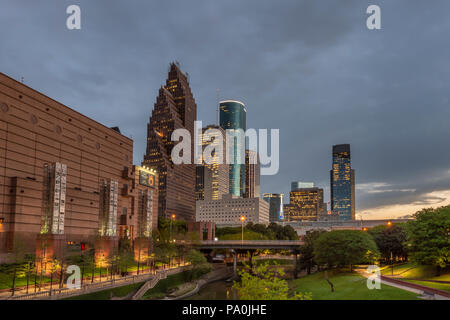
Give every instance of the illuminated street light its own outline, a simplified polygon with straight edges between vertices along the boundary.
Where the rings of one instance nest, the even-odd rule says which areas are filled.
[[[243,245],[244,235],[244,222],[246,218],[244,217],[246,216],[241,216],[240,218],[242,225],[242,243]]]
[[[390,221],[388,221],[387,224],[388,227],[391,227],[392,226],[392,222]]]
[[[172,238],[172,221],[175,220],[176,216],[177,215],[173,214],[171,215],[170,226],[170,233],[169,242],[171,242]]]

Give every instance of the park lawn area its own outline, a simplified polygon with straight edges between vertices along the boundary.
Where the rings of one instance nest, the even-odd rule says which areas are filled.
[[[137,283],[119,287],[102,291],[100,291],[88,294],[71,297],[63,299],[61,300],[110,300],[111,296],[118,297],[124,297],[136,290],[145,282]]]
[[[428,279],[436,277],[436,267],[432,266],[420,265],[413,262],[403,264],[394,266],[393,271],[394,276],[398,275],[404,278]],[[381,274],[389,276],[392,274],[392,270],[390,266],[385,266],[381,270]],[[438,279],[433,279],[436,280]]]
[[[395,266],[394,267],[393,275],[401,278],[408,279],[438,280],[439,281],[450,281],[450,273],[444,273],[439,276],[436,276],[436,267],[434,266],[420,265],[412,262],[404,264]],[[390,266],[386,266],[381,269],[381,274],[389,276],[393,273]],[[438,288],[433,286],[429,285],[429,287]],[[426,283],[432,283],[428,282],[423,282]]]
[[[244,240],[270,240],[268,237],[260,233],[255,232],[250,230],[244,230]],[[241,231],[236,233],[232,233],[223,235],[219,237],[219,240],[240,240],[242,239],[242,235]]]
[[[450,283],[438,283],[426,281],[410,280],[403,280],[409,282],[414,283],[432,288],[433,288],[450,292]],[[444,280],[442,281],[446,281],[448,280]]]
[[[312,293],[312,300],[419,300],[418,295],[414,293],[397,288],[382,284],[380,290],[375,289],[371,290],[366,287],[367,279],[356,273],[345,272],[333,274],[329,272],[329,279],[334,284],[335,292],[331,292],[330,286],[324,278],[324,273],[320,272],[297,279],[289,281],[290,288],[295,291],[305,293],[309,292]]]
[[[4,273],[0,273],[0,289],[5,289],[12,288],[13,279],[13,275],[11,274]],[[26,286],[27,282],[26,276],[20,277],[16,276],[15,286],[18,287]],[[35,276],[34,274],[30,274],[29,279],[29,284],[30,288],[34,286]],[[43,276],[42,279],[42,283],[50,283],[50,278]],[[39,285],[40,281],[40,275],[37,275],[37,282]],[[59,278],[55,279],[54,277],[53,281],[58,283],[59,282]]]

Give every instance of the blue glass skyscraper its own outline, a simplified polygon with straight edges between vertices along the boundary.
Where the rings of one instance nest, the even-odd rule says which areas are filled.
[[[333,168],[330,172],[331,209],[331,210],[339,215],[339,220],[343,221],[354,220],[355,218],[355,186],[354,171],[351,167],[350,146],[349,144],[333,145],[333,157],[332,164]]]
[[[230,164],[229,181],[229,190],[230,194],[240,197],[243,197],[245,193],[245,135],[243,142],[238,136],[234,136],[233,150],[230,151],[234,154],[234,162]],[[246,127],[246,110],[245,106],[242,102],[234,100],[220,101],[220,126],[225,130],[237,130],[242,129],[245,133]],[[227,149],[231,146],[227,145]]]

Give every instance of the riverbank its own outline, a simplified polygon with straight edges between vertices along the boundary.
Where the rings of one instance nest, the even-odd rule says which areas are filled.
[[[202,287],[210,283],[222,280],[231,278],[233,276],[233,272],[232,268],[225,266],[221,266],[207,274],[203,276],[198,280],[190,283],[193,285],[193,289],[187,292],[183,292],[180,294],[172,297],[170,296],[165,297],[163,300],[179,300],[186,299],[198,293]]]

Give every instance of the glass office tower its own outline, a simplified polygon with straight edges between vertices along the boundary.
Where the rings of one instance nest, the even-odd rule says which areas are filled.
[[[331,210],[339,215],[339,220],[343,221],[354,220],[355,218],[355,186],[354,171],[351,167],[350,144],[334,145],[333,148],[333,160],[332,164],[333,168],[330,172],[331,207]]]
[[[227,149],[232,147],[232,150],[228,150],[227,157],[231,152],[234,156],[234,162],[230,164],[229,181],[229,190],[230,194],[240,197],[243,197],[245,193],[245,137],[240,138],[237,130],[242,129],[244,133],[246,129],[246,110],[245,106],[242,102],[233,100],[220,101],[220,126],[225,130],[230,130],[230,133],[235,133],[233,138],[234,142],[232,145],[227,145]]]
[[[272,222],[279,222],[283,220],[284,220],[283,199],[284,194],[268,193],[264,193],[263,195],[263,199],[267,202],[269,203],[269,221]]]

